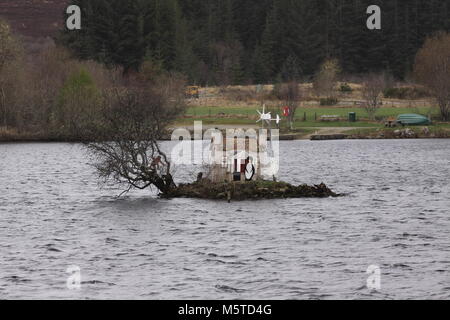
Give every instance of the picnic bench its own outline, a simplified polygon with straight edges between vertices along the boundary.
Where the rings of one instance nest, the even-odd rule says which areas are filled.
[[[320,120],[326,122],[332,122],[339,121],[340,119],[339,115],[324,115],[320,117]]]

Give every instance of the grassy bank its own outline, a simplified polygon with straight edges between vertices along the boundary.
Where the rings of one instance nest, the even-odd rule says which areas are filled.
[[[422,139],[445,138],[450,138],[450,129],[448,126],[436,125],[437,126],[419,127],[397,128],[361,128],[349,130],[344,133],[351,139],[398,139],[411,138]]]
[[[405,107],[384,107],[379,109],[376,115],[376,121],[369,121],[369,116],[363,108],[357,107],[310,107],[306,108],[299,108],[296,113],[295,128],[337,127],[383,127],[385,119],[395,119],[401,114],[410,113],[414,113],[426,115],[437,116],[437,110],[426,107],[409,108]],[[258,117],[255,107],[219,107],[191,106],[187,111],[185,116],[176,122],[183,125],[190,122],[201,121],[207,125],[255,125]],[[337,116],[341,121],[321,121],[321,117],[327,115]],[[347,120],[350,112],[355,112],[357,116],[357,122],[350,122]],[[274,116],[281,113],[280,108],[269,108],[265,111],[271,111]],[[286,127],[286,121],[283,120],[281,126]]]
[[[395,119],[399,114],[410,113],[429,114],[431,109],[427,107],[415,108],[393,107],[382,107],[377,113],[377,121],[369,121],[366,111],[359,107],[309,107],[298,109],[294,126],[295,130],[289,130],[284,119],[281,124],[281,133],[296,139],[306,138],[311,134],[319,130],[336,128],[339,133],[344,133],[356,138],[397,138],[393,133],[396,129],[385,129],[383,119]],[[186,114],[175,121],[172,127],[187,126],[192,126],[194,121],[202,121],[205,126],[249,126],[258,127],[257,121],[258,117],[256,111],[257,107],[218,107],[192,106],[187,109]],[[20,142],[75,141],[62,137],[53,135],[47,132],[22,132],[12,129],[5,129],[0,127],[0,142]],[[437,138],[448,138],[448,129],[450,129],[450,123],[436,123],[429,126],[430,134],[423,136],[421,127],[413,129],[418,137]],[[328,122],[319,120],[322,115],[334,115],[339,117],[341,121],[334,121]],[[357,116],[357,122],[347,122],[349,112],[355,112]],[[274,114],[279,113],[279,109],[268,109]],[[434,110],[432,115],[436,115],[437,110]]]
[[[237,119],[240,118],[254,119],[257,115],[257,107],[237,107],[215,106],[190,106],[185,115],[190,118],[203,119],[214,118],[219,119],[232,117]],[[348,118],[348,114],[351,112],[355,112],[360,119],[366,119],[369,117],[367,113],[363,108],[357,107],[299,107],[296,115],[297,119],[302,120],[305,114],[308,121],[314,120],[316,116],[319,118],[324,115],[336,115],[342,118]],[[428,107],[384,107],[379,109],[376,115],[377,118],[383,118],[396,117],[401,114],[410,113],[415,113],[427,115],[430,113],[434,116],[438,116],[438,112],[436,109]],[[281,114],[281,110],[278,108],[268,108],[268,111]]]
[[[0,143],[5,142],[29,142],[48,141],[52,141],[49,136],[48,134],[45,134],[37,132],[33,133],[25,132],[18,132],[18,131],[14,129],[10,129],[2,128],[0,126]]]
[[[0,127],[0,143],[29,142],[81,142],[81,138],[58,135],[53,133],[37,131],[33,132],[19,131],[15,129],[6,129]]]

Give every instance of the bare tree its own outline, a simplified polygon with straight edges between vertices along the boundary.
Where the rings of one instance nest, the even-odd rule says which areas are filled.
[[[428,39],[427,40],[422,49],[420,49],[416,57],[415,66],[415,75],[418,81],[427,87],[433,95],[438,103],[442,119],[442,120],[446,121],[450,120],[450,33],[440,33],[433,37]]]
[[[334,95],[334,91],[338,78],[340,71],[339,62],[335,59],[327,59],[321,66],[319,71],[314,78],[313,85],[314,90],[318,96],[325,96],[328,98],[332,98]]]
[[[239,42],[233,41],[228,43],[222,42],[218,42],[211,46],[212,57],[216,68],[216,72],[215,77],[218,84],[225,87],[236,81],[237,72],[236,68],[240,65],[240,59],[242,52],[242,47]]]
[[[300,86],[298,82],[294,80],[282,85],[281,90],[281,96],[289,112],[288,119],[290,130],[294,129],[295,116],[301,99],[301,93]]]
[[[8,24],[2,20],[0,20],[0,72],[6,64],[10,61],[14,59],[17,54],[18,48],[17,42],[12,35],[11,30]]]
[[[16,60],[19,54],[19,47],[16,41],[12,35],[11,30],[8,24],[2,20],[0,20],[0,106],[2,110],[3,126],[6,128],[8,124],[8,114],[10,111],[8,110],[7,91],[7,87],[11,87],[10,77],[7,76],[10,75],[10,66],[12,62]]]
[[[164,81],[159,81],[159,85],[150,87],[144,86],[130,86],[115,89],[107,95],[99,121],[93,122],[89,130],[91,142],[86,144],[88,150],[94,159],[96,168],[100,177],[105,181],[112,181],[126,186],[125,193],[133,188],[142,189],[154,186],[163,194],[169,193],[175,186],[172,176],[170,160],[161,149],[159,143],[165,132],[168,125],[184,111],[183,81],[173,77],[165,77]]]
[[[362,90],[362,94],[364,101],[364,107],[369,116],[370,119],[373,120],[377,111],[382,105],[382,93],[386,87],[385,74],[370,74],[366,79],[363,84]]]

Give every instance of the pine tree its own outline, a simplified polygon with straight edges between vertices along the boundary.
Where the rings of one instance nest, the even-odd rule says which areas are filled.
[[[250,66],[251,73],[250,73],[252,78],[254,82],[258,84],[262,84],[266,83],[269,78],[271,71],[268,67],[265,54],[261,46],[258,45],[255,49],[251,60],[251,68]]]
[[[261,51],[261,59],[264,64],[267,71],[266,76],[265,82],[274,78],[278,72],[277,69],[280,65],[278,57],[280,56],[280,38],[281,34],[279,18],[280,12],[279,5],[281,0],[274,0],[273,6],[270,11],[268,15],[266,20],[266,24],[264,32],[262,36]]]
[[[249,82],[266,83],[273,82],[282,71],[289,57],[295,57],[304,77],[314,75],[325,58],[338,58],[344,73],[362,73],[389,70],[398,78],[403,78],[411,69],[415,55],[427,37],[439,30],[450,30],[450,2],[438,0],[211,0],[74,0],[73,4],[79,5],[82,10],[82,30],[63,32],[59,40],[72,50],[79,58],[97,60],[109,66],[122,66],[126,71],[137,70],[144,60],[149,60],[153,65],[165,70],[178,71],[186,74],[191,82],[216,84],[219,79],[229,78],[231,82]],[[373,3],[382,8],[382,30],[368,30],[366,26],[366,8]],[[224,53],[228,56],[219,58]]]
[[[117,25],[119,26],[118,39],[116,54],[114,56],[114,62],[119,65],[123,66],[125,75],[126,74],[131,71],[138,71],[139,68],[144,59],[145,54],[144,35],[144,29],[143,25],[144,21],[143,16],[139,9],[138,4],[132,1],[127,1],[122,4],[122,14]]]
[[[299,61],[296,55],[294,54],[290,54],[284,63],[281,70],[281,77],[284,82],[299,81],[301,77],[302,73],[302,72]]]

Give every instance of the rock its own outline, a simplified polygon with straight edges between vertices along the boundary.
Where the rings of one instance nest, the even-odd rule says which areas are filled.
[[[411,138],[415,137],[415,132],[412,130],[408,128],[404,130],[404,136],[407,138]]]
[[[402,138],[416,138],[417,136],[417,134],[412,129],[408,128],[401,130],[395,130],[394,132],[394,136]]]
[[[424,127],[422,130],[422,133],[425,135],[429,135],[430,133],[430,129],[428,127]]]

